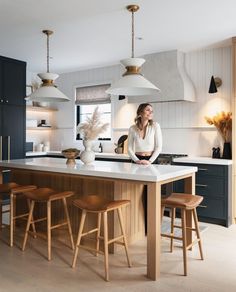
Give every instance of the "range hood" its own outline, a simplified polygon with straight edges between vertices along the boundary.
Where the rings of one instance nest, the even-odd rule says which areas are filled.
[[[187,101],[193,102],[196,101],[195,95],[195,91],[194,86],[191,80],[187,74],[185,68],[185,54],[176,50],[171,51],[163,52],[158,53],[145,55],[144,58],[146,61],[142,68],[142,74],[151,82],[158,87],[161,91],[154,96],[128,96],[128,103],[136,103],[149,102],[156,103],[160,102]]]

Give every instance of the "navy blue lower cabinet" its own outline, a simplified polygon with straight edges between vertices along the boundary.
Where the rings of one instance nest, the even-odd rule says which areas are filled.
[[[232,165],[219,165],[201,164],[179,163],[172,163],[175,165],[179,165],[194,166],[198,167],[198,171],[196,174],[196,194],[203,196],[204,198],[201,204],[197,209],[198,216],[200,221],[222,225],[228,227],[232,222],[232,217],[231,186],[231,177]],[[184,180],[175,182],[173,188],[175,192],[184,192]]]

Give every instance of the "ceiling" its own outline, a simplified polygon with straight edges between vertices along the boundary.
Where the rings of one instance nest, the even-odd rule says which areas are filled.
[[[118,0],[19,0],[12,1],[6,0],[0,0],[0,55],[11,57],[27,61],[28,70],[34,72],[46,72],[46,37],[40,32],[44,29],[51,29],[55,32],[50,39],[50,71],[60,73],[117,63],[120,59],[130,57],[131,53],[131,15],[124,8],[129,4],[139,4],[141,8],[135,15],[135,27],[136,37],[142,37],[144,40],[136,40],[135,49],[136,57],[144,54],[175,49],[187,51],[209,46],[213,46],[227,42],[231,37],[236,35],[236,0],[200,0],[196,1],[190,0],[142,0],[138,1]]]

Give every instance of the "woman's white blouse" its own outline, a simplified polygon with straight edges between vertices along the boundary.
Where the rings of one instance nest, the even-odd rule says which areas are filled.
[[[136,125],[131,126],[129,130],[128,139],[128,153],[131,158],[135,162],[139,160],[137,156],[134,154],[137,152],[153,152],[153,153],[149,160],[151,163],[154,162],[160,153],[162,149],[162,134],[160,126],[158,123],[154,122],[152,126],[148,125],[146,131],[145,137],[143,138],[141,137]]]

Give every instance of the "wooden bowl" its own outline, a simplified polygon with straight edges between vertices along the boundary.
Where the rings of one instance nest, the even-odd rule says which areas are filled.
[[[70,148],[68,149],[62,150],[62,153],[65,158],[67,158],[67,160],[66,164],[75,164],[76,162],[75,163],[75,158],[77,158],[79,156],[80,152],[81,151],[75,148]]]

